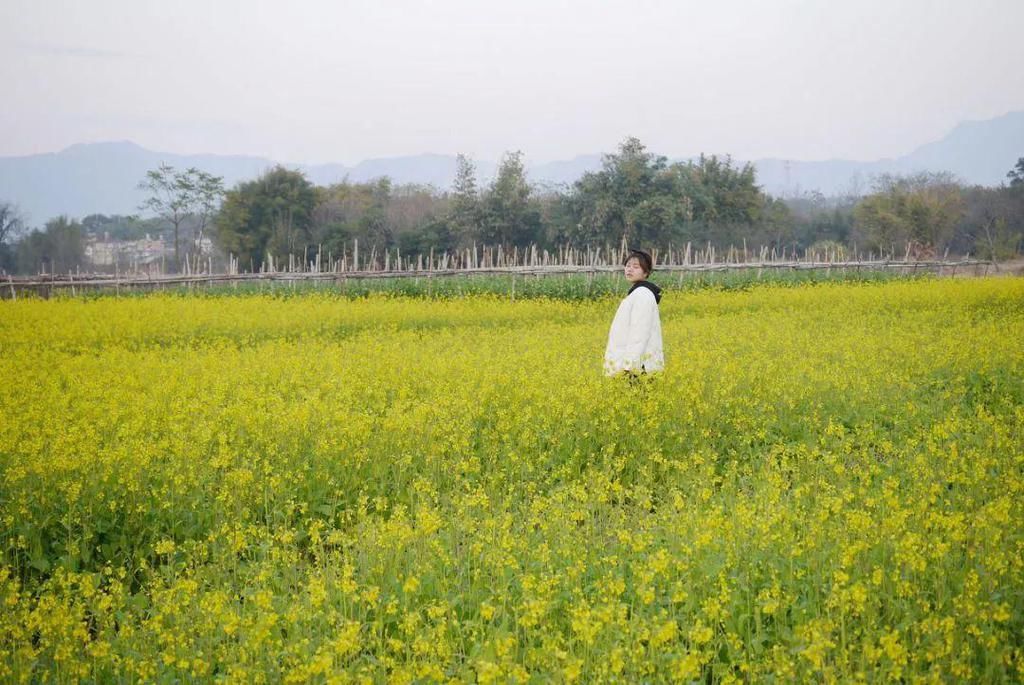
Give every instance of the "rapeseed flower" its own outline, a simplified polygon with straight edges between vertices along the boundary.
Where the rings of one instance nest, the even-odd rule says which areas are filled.
[[[389,296],[347,300],[316,292],[284,300],[265,295],[0,302],[0,607],[0,680],[255,682],[579,682],[1020,680],[1019,616],[1024,615],[1024,443],[1024,283],[1010,278],[680,293],[662,303],[663,336],[674,358],[643,398],[600,374],[608,308],[615,301],[505,300],[494,296],[425,300]]]

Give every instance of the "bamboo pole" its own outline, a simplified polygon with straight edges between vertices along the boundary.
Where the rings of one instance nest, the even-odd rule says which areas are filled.
[[[334,274],[326,272],[267,271],[262,273],[220,274],[200,273],[158,276],[117,274],[113,277],[99,275],[63,276],[44,274],[34,277],[20,277],[8,276],[8,288],[15,296],[18,289],[76,288],[110,286],[123,287],[254,281],[288,282],[333,280]],[[930,268],[934,269],[972,267],[979,271],[992,266],[988,260],[924,261],[866,260],[839,262],[823,260],[794,259],[785,261],[761,261],[745,263],[710,262],[687,265],[662,265],[659,270],[677,273],[748,270],[822,270],[842,268],[886,269],[901,270]],[[508,267],[493,266],[470,268],[460,267],[434,270],[417,268],[399,272],[388,272],[376,269],[349,272],[347,276],[355,278],[379,278],[464,275],[480,273],[522,275],[617,273],[621,270],[615,265],[551,264],[550,254],[547,265]]]
[[[215,274],[211,256],[203,264],[202,255],[185,254],[180,274],[154,273],[153,263],[143,272],[136,267],[123,273],[116,262],[114,275],[70,273],[64,275],[42,272],[34,277],[7,277],[7,290],[13,300],[19,291],[37,292],[46,298],[52,289],[70,288],[72,294],[91,287],[113,287],[120,295],[120,288],[156,289],[163,286],[184,285],[191,289],[202,284],[230,283],[235,287],[241,282],[286,281],[294,288],[296,281],[339,280],[339,274],[356,278],[443,276],[483,274],[512,274],[514,290],[518,275],[587,274],[589,284],[597,273],[618,273],[620,268],[610,245],[575,247],[569,244],[559,245],[556,252],[540,250],[534,242],[525,248],[521,259],[515,245],[508,252],[503,245],[488,246],[475,243],[455,253],[435,257],[433,249],[426,255],[403,259],[399,248],[394,258],[385,250],[382,264],[378,263],[375,245],[364,265],[358,262],[358,240],[354,240],[353,258],[350,268],[345,245],[338,261],[328,251],[328,271],[323,269],[321,243],[314,254],[306,247],[300,269],[297,255],[289,253],[287,267],[282,270],[273,253],[267,252],[258,272],[240,274],[238,257],[228,253],[225,273]],[[968,257],[950,261],[948,248],[940,259],[920,260],[908,245],[901,259],[887,253],[861,255],[855,248],[850,256],[833,249],[815,251],[761,246],[753,255],[744,240],[742,248],[730,246],[719,259],[717,246],[707,241],[704,249],[695,250],[691,242],[678,249],[651,250],[661,272],[678,272],[680,286],[686,273],[755,270],[759,280],[766,271],[785,269],[792,270],[891,270],[914,274],[919,270],[936,270],[940,275],[955,274],[960,267],[974,268],[975,274],[988,273],[991,262]],[[621,256],[627,248],[624,237],[618,251]]]

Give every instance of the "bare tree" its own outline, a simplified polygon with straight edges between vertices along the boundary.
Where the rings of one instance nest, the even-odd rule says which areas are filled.
[[[176,171],[173,166],[162,163],[157,169],[148,171],[144,180],[138,185],[138,189],[146,191],[150,194],[138,208],[153,212],[173,226],[174,236],[174,261],[175,269],[180,268],[179,234],[181,225],[191,215],[193,200],[193,190],[184,174]]]
[[[23,225],[23,220],[17,208],[13,203],[7,202],[0,202],[0,244],[6,243],[8,239],[13,239],[20,231]]]
[[[194,248],[197,254],[201,253],[203,240],[206,229],[219,207],[225,192],[223,184],[223,177],[216,176],[190,167],[185,173],[188,184],[191,188],[192,202],[191,210],[196,220]]]
[[[13,243],[19,236],[23,227],[23,220],[15,205],[8,202],[0,202],[0,274],[15,269],[15,249],[7,243]]]
[[[137,186],[150,194],[139,208],[151,211],[172,225],[174,230],[175,268],[180,268],[180,234],[182,225],[189,220],[195,221],[194,245],[197,252],[201,247],[203,235],[217,209],[224,194],[223,179],[192,167],[180,172],[172,166],[162,163],[157,169],[148,171],[145,179]]]

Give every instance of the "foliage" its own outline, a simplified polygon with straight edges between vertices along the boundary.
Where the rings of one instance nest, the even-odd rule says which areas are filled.
[[[317,201],[312,220],[313,241],[322,249],[325,260],[330,254],[339,255],[344,251],[351,253],[357,240],[365,257],[373,249],[381,250],[396,247],[404,254],[427,254],[433,249],[439,251],[453,249],[454,237],[447,222],[442,218],[447,210],[447,202],[437,198],[436,192],[432,187],[413,184],[393,185],[386,177],[365,183],[352,183],[345,181],[317,190]]]
[[[153,237],[161,236],[163,227],[161,219],[141,219],[136,216],[93,214],[84,217],[81,222],[84,231],[95,236],[124,241],[140,240],[149,235]]]
[[[788,210],[783,203],[765,196],[756,185],[754,168],[750,163],[737,167],[730,158],[701,155],[697,161],[668,165],[666,157],[650,154],[637,138],[629,138],[620,146],[618,154],[605,155],[601,172],[587,174],[573,186],[579,220],[574,238],[582,244],[607,242],[617,244],[624,234],[630,243],[652,245],[689,241],[739,244],[757,230],[769,239],[783,240],[781,233],[789,224]],[[766,219],[764,225],[754,228],[761,218]]]
[[[1010,187],[1024,187],[1024,157],[1018,158],[1018,160],[1014,168],[1007,173],[1007,177],[1010,181]]]
[[[487,296],[425,301],[383,295],[350,300],[326,293],[201,299],[171,297],[1,302],[0,469],[0,679],[48,682],[384,682],[913,682],[1010,682],[1021,679],[1019,648],[1024,602],[1021,422],[1024,411],[1024,283],[1019,279],[971,279],[665,294],[661,306],[668,370],[638,387],[601,376],[600,359],[611,315],[622,293],[595,301],[515,300]]]
[[[152,212],[171,225],[173,230],[174,265],[180,264],[180,233],[183,224],[190,219],[196,220],[197,228],[196,248],[201,244],[207,223],[216,211],[224,191],[221,178],[193,167],[180,171],[162,162],[157,169],[148,171],[144,180],[137,187],[149,194],[139,208]]]
[[[853,209],[860,198],[826,198],[819,191],[791,197],[787,197],[784,201],[789,211],[793,235],[793,244],[804,247],[819,241],[835,241],[848,247],[852,247],[854,217]]]
[[[690,208],[688,198],[677,196],[674,174],[668,170],[666,157],[651,154],[637,138],[629,137],[620,145],[617,153],[603,156],[601,171],[586,173],[574,186],[576,207],[579,220],[573,237],[578,244],[618,244],[624,237],[629,244],[646,245],[681,222]]]
[[[192,205],[191,217],[194,221],[194,249],[197,254],[201,253],[206,231],[216,215],[225,192],[222,177],[218,177],[202,171],[191,168],[186,171],[191,191]]]
[[[536,242],[541,235],[540,212],[537,203],[533,200],[531,187],[527,181],[520,152],[505,154],[500,164],[496,177],[485,194],[481,203],[481,240],[487,245],[501,245],[505,247],[524,246]]]
[[[980,226],[980,230],[975,240],[975,244],[978,256],[983,259],[998,261],[1010,260],[1019,255],[1024,244],[1024,235],[1019,228],[1015,231],[1005,218],[999,217]]]
[[[21,273],[71,273],[85,263],[85,233],[81,224],[64,216],[59,216],[47,222],[43,230],[33,230],[21,239],[16,246],[15,259],[17,270]]]
[[[14,251],[11,246],[19,237],[24,225],[23,220],[15,205],[9,202],[0,202],[0,272],[13,270],[14,266]]]
[[[359,232],[364,236],[366,243],[385,248],[393,247],[394,235],[387,214],[387,208],[392,192],[392,186],[390,180],[386,178],[382,178],[369,185],[370,195],[370,202],[366,210],[361,216],[358,223]]]
[[[0,202],[0,244],[8,243],[11,239],[15,237],[22,228],[23,224],[23,220],[15,205],[9,202]]]
[[[601,171],[586,174],[572,186],[536,187],[528,181],[521,152],[505,154],[493,182],[480,189],[475,165],[465,154],[457,157],[454,184],[444,192],[429,186],[395,185],[387,177],[357,184],[347,180],[315,190],[313,209],[302,209],[311,218],[296,228],[280,213],[274,230],[259,222],[246,224],[248,209],[237,202],[219,214],[218,248],[239,255],[242,269],[258,268],[270,252],[281,262],[289,255],[309,257],[317,248],[326,256],[351,255],[357,242],[362,262],[372,253],[398,249],[405,257],[459,250],[483,244],[522,248],[532,244],[546,250],[570,243],[577,246],[618,245],[625,235],[628,243],[656,248],[685,244],[746,247],[752,255],[762,247],[791,252],[825,240],[843,244],[850,255],[865,250],[893,252],[910,245],[914,257],[935,257],[945,249],[983,255],[1012,256],[1019,249],[1024,210],[1008,199],[1018,186],[993,190],[992,197],[961,186],[950,175],[939,173],[881,177],[868,197],[825,198],[815,193],[783,198],[771,197],[759,188],[753,165],[707,154],[691,161],[674,163],[650,152],[637,138],[626,138],[614,154],[604,155]]]
[[[166,165],[149,172],[142,186],[151,192],[145,208],[159,212],[168,229],[130,217],[90,215],[81,222],[89,234],[109,233],[114,239],[138,239],[143,233],[170,234],[176,246],[184,239],[188,250],[198,250],[212,220],[217,249],[235,255],[242,270],[258,269],[271,254],[279,265],[295,258],[351,256],[358,242],[362,264],[372,254],[398,250],[405,257],[451,252],[483,244],[556,250],[562,246],[589,247],[619,245],[624,236],[631,245],[657,249],[686,245],[746,248],[751,256],[763,247],[790,254],[822,241],[839,242],[850,256],[868,251],[894,253],[910,247],[912,256],[925,259],[945,253],[1011,260],[1024,244],[1024,157],[1007,175],[1010,184],[995,188],[963,187],[948,173],[881,176],[870,194],[828,198],[812,192],[783,198],[769,196],[758,186],[754,166],[711,154],[677,164],[650,152],[637,138],[629,137],[602,160],[602,168],[569,185],[537,186],[529,182],[521,152],[506,153],[492,182],[478,188],[476,165],[466,155],[457,156],[455,180],[450,188],[394,183],[386,177],[358,183],[346,179],[327,187],[314,187],[300,174],[279,168],[254,181],[234,188],[229,202],[216,212],[223,189],[219,178],[193,168],[180,172]],[[36,235],[20,249],[0,232],[0,269],[19,270],[28,263],[39,269],[42,239]],[[28,256],[19,263],[18,249]]]
[[[875,193],[859,203],[855,210],[856,227],[867,246],[886,251],[894,250],[896,245],[916,244],[925,252],[933,254],[944,249],[953,237],[953,230],[964,210],[961,188],[950,174],[922,172],[907,176],[884,174],[876,182]]]
[[[964,190],[965,212],[956,229],[953,248],[963,252],[969,252],[984,259],[1007,260],[1019,255],[1024,245],[1024,186],[1004,186],[996,188],[973,187]]]
[[[476,184],[476,170],[472,160],[463,154],[458,154],[456,162],[456,172],[452,188],[449,196],[450,200],[447,217],[449,228],[459,247],[467,247],[481,238],[482,211],[479,194]]]
[[[302,257],[310,247],[317,250],[312,238],[313,217],[317,201],[317,191],[302,173],[278,166],[252,181],[241,183],[225,194],[223,203],[215,221],[216,237],[222,249],[237,256],[241,265],[247,270],[257,270],[269,254],[285,261],[289,255]]]
[[[755,169],[750,162],[740,167],[734,165],[730,157],[706,156],[702,154],[697,162],[691,162],[676,167],[684,194],[692,203],[692,216],[694,220],[712,223],[752,224],[757,220],[765,200],[756,183]]]

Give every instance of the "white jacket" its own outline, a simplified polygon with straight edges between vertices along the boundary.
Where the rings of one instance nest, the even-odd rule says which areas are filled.
[[[662,336],[658,304],[654,293],[646,287],[637,287],[620,304],[612,322],[604,358],[604,374],[611,376],[623,371],[650,372],[664,370],[664,360]]]

